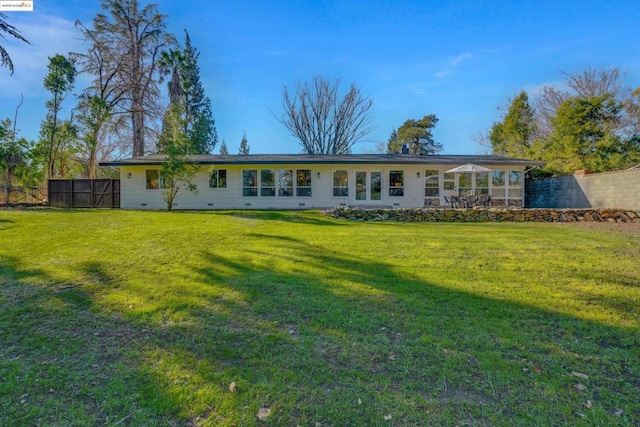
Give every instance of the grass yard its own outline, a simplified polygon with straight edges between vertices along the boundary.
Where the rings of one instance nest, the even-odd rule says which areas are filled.
[[[207,212],[43,211],[0,211],[0,425],[246,426],[250,425],[315,426],[540,425],[640,426],[640,236],[564,225],[512,223],[373,223],[336,221],[316,212]]]

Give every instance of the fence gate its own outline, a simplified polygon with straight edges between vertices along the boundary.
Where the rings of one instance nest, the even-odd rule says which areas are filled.
[[[71,180],[61,179],[48,180],[48,191],[49,205],[53,207],[70,208],[120,208],[120,180],[114,179],[75,179]]]

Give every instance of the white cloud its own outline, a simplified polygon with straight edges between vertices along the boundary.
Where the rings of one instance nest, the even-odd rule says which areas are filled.
[[[472,57],[473,56],[472,54],[467,52],[459,55],[454,58],[450,61],[450,65],[451,67],[455,67],[465,60]]]
[[[441,78],[449,76],[455,73],[458,67],[466,60],[473,57],[474,55],[468,52],[466,52],[449,59],[444,67],[440,70],[434,73],[435,78]]]

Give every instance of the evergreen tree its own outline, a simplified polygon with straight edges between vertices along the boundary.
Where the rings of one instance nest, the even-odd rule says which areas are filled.
[[[402,145],[398,140],[398,136],[397,131],[394,127],[390,135],[387,145],[387,153],[390,154],[396,154],[401,152],[401,149]],[[399,149],[397,148],[400,147]]]
[[[243,133],[243,137],[241,141],[238,154],[241,155],[249,155],[250,148],[247,142],[246,133]]]
[[[227,155],[229,154],[226,142],[223,138],[222,144],[221,142],[219,154],[222,155]]]
[[[590,97],[573,97],[564,102],[558,109],[552,120],[553,132],[548,141],[540,142],[538,152],[541,159],[547,162],[546,169],[557,174],[568,174],[580,169],[586,169],[598,172],[623,169],[632,165],[637,164],[640,160],[640,147],[634,138],[624,138],[615,132],[620,120],[620,113],[623,106],[610,95],[602,95]]]
[[[410,155],[429,155],[436,154],[443,149],[442,145],[434,141],[431,131],[435,126],[438,121],[437,117],[433,114],[424,116],[422,119],[409,119],[396,131],[392,132],[388,145],[388,154],[397,154],[402,153],[402,146],[407,145]]]
[[[494,123],[489,133],[489,140],[494,154],[519,158],[530,158],[536,127],[534,112],[529,102],[528,96],[525,91],[521,91],[511,102],[507,112],[501,122]]]
[[[170,104],[167,115],[172,109],[171,104],[179,104],[183,115],[184,132],[185,132],[189,153],[198,154],[206,154],[211,153],[217,144],[218,138],[212,113],[211,102],[205,94],[200,78],[199,66],[196,64],[200,54],[191,43],[188,33],[185,29],[185,48],[179,52],[171,50],[163,53],[161,61],[162,70],[166,74],[171,73],[171,79],[168,84],[170,99]],[[160,139],[158,148],[161,152],[165,143],[166,135],[173,133],[170,129],[164,129],[171,124],[165,118],[163,125],[163,135]]]

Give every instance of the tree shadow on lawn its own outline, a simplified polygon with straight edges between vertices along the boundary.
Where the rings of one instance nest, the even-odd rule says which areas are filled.
[[[516,424],[530,422],[631,424],[640,418],[640,411],[635,402],[640,373],[633,354],[640,344],[636,327],[626,328],[604,325],[537,308],[448,288],[381,262],[374,262],[339,250],[329,251],[290,237],[260,235],[273,241],[272,252],[247,251],[262,262],[258,264],[240,262],[224,255],[224,249],[199,253],[206,265],[186,266],[185,281],[193,280],[193,272],[200,286],[193,292],[188,285],[167,289],[166,301],[154,301],[154,310],[127,317],[137,324],[154,330],[156,336],[140,357],[141,375],[151,381],[151,399],[193,422],[250,423],[261,406],[274,408],[270,420],[277,425],[316,423],[339,425],[361,422],[368,425],[384,425],[384,415],[392,413],[394,421],[407,426],[456,422],[495,424],[510,419]],[[227,390],[231,381],[237,384],[237,392]],[[587,379],[570,374],[575,371],[587,375]],[[279,269],[280,261],[294,268]],[[586,382],[585,392],[574,388]]]
[[[99,263],[86,263],[79,267],[84,279],[73,283],[64,283],[40,270],[26,268],[20,260],[14,257],[1,256],[0,261],[0,366],[0,425],[113,425],[117,424],[136,425],[151,423],[174,425],[178,422],[168,414],[146,411],[128,385],[128,379],[136,375],[139,368],[131,363],[128,348],[148,338],[149,332],[135,323],[123,321],[118,313],[112,316],[95,311],[96,292],[113,285],[115,279],[103,271]]]
[[[328,217],[322,216],[317,211],[273,210],[254,210],[250,211],[220,211],[208,212],[217,215],[222,215],[252,220],[263,220],[280,221],[290,223],[296,223],[314,225],[323,225],[337,227],[349,225],[348,222],[335,220]]]
[[[2,336],[12,337],[13,346],[2,354],[24,360],[9,363],[5,376],[28,377],[26,384],[11,391],[8,420],[36,419],[43,414],[17,404],[23,390],[35,404],[54,397],[61,403],[43,416],[58,422],[70,420],[59,414],[81,413],[88,422],[133,424],[153,420],[161,424],[247,425],[255,423],[255,415],[261,406],[273,409],[268,421],[277,425],[347,425],[351,424],[388,425],[387,414],[399,425],[459,424],[542,423],[632,424],[640,419],[635,393],[640,375],[634,353],[640,345],[636,326],[625,328],[595,323],[525,305],[456,290],[382,261],[371,261],[352,253],[316,247],[296,238],[262,234],[258,237],[273,241],[269,253],[255,250],[245,253],[252,262],[244,262],[226,255],[224,248],[200,252],[192,265],[186,265],[153,296],[140,284],[120,280],[115,267],[97,261],[80,266],[83,279],[77,286],[51,290],[31,282],[55,283],[55,279],[23,268],[17,259],[9,259],[0,270],[34,293],[11,304],[30,308],[11,317],[25,320],[31,326],[3,325]],[[115,292],[141,302],[141,307],[130,309],[108,302]],[[62,361],[68,369],[59,373],[45,368],[51,360]],[[46,384],[55,384],[56,395],[51,396]],[[571,376],[572,371],[585,373],[588,379]],[[587,387],[582,393],[574,388],[580,382]],[[34,335],[40,340],[30,346]]]

